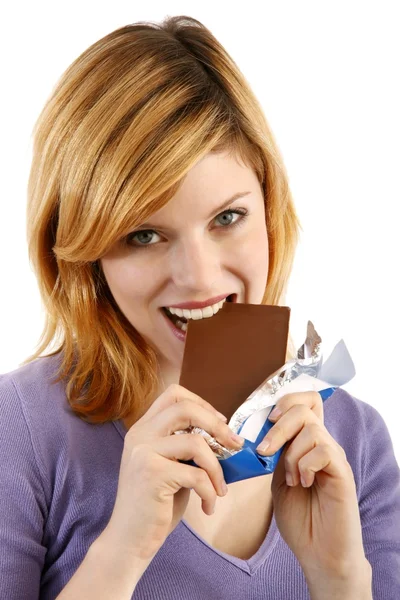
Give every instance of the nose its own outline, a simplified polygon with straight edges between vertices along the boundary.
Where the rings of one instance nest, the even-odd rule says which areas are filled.
[[[206,291],[213,293],[215,290],[213,286],[220,276],[221,272],[221,264],[220,250],[217,244],[213,241],[191,236],[178,242],[173,252],[170,267],[172,276],[175,286],[188,295],[202,294]]]

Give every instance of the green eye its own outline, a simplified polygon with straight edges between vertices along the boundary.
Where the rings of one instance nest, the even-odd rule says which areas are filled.
[[[159,235],[155,230],[140,230],[139,231],[133,232],[129,234],[124,238],[123,243],[134,248],[147,248],[156,244],[149,243],[149,234]],[[215,219],[230,217],[235,214],[241,216],[233,222],[230,219],[221,226],[217,229],[232,229],[243,224],[248,214],[247,208],[238,208],[236,209],[227,209],[215,217]],[[141,240],[139,236],[144,236],[145,240]]]

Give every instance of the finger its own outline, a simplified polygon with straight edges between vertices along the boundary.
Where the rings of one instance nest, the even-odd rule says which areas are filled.
[[[268,432],[264,439],[257,448],[257,453],[264,455],[272,455],[301,431],[305,425],[312,422],[321,423],[316,414],[308,407],[302,404],[298,404],[291,407],[273,426]]]
[[[328,443],[324,443],[318,445],[300,459],[298,465],[302,487],[310,487],[314,482],[316,474],[319,476],[325,474],[328,479],[334,478],[336,480],[340,480],[346,484],[354,482],[350,465],[344,458],[342,453],[333,445]],[[336,488],[339,492],[339,488],[336,483]]]
[[[146,436],[168,436],[179,430],[186,429],[189,427],[198,427],[203,429],[212,436],[222,445],[226,447],[238,450],[244,444],[238,442],[235,435],[227,424],[223,422],[212,412],[206,409],[201,405],[187,399],[182,400],[169,406],[154,416],[151,422],[151,434],[146,430]],[[135,439],[140,435],[140,428],[133,427],[128,433]]]
[[[313,411],[322,422],[323,420],[323,404],[322,399],[319,393],[315,391],[308,391],[304,392],[291,393],[286,395],[279,399],[273,410],[268,417],[271,421],[276,421],[292,407],[299,404],[303,404]]]
[[[216,415],[223,421],[227,422],[227,417],[218,411],[208,402],[198,395],[178,384],[171,384],[153,403],[141,419],[143,423],[168,407],[185,399],[190,400]]]
[[[177,491],[182,488],[193,489],[202,501],[202,508],[206,515],[210,515],[214,513],[217,494],[213,485],[206,471],[200,468],[195,467],[176,462],[170,461],[167,467],[170,475],[169,479],[173,488]]]
[[[160,438],[152,444],[153,449],[166,458],[173,460],[193,460],[201,468],[206,471],[215,489],[216,493],[220,496],[225,496],[228,491],[224,477],[222,468],[217,458],[203,437],[199,434],[184,434],[177,436],[172,436]]]
[[[300,432],[289,445],[284,455],[284,463],[286,475],[286,482],[288,486],[297,486],[300,482],[300,473],[298,465],[303,456],[309,453],[312,449],[318,445],[327,444],[334,446],[339,446],[326,429],[321,422],[313,422],[306,424]]]

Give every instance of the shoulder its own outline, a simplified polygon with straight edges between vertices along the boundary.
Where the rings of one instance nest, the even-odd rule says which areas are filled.
[[[352,467],[359,495],[371,476],[399,478],[399,470],[394,453],[393,444],[386,423],[377,409],[366,402],[357,398],[339,387],[324,403],[324,415],[325,427],[346,452],[347,459]]]
[[[28,363],[18,367],[8,372],[0,374],[0,386],[4,387],[7,383],[14,382],[27,388],[33,388],[36,384],[41,384],[56,375],[59,366],[61,362],[61,354],[56,354],[51,356],[40,357]]]
[[[73,411],[68,401],[65,381],[58,382],[58,371],[61,364],[62,356],[59,354],[38,359],[0,376],[0,443],[9,447],[14,443],[19,445],[15,449],[15,453],[21,454],[28,445],[33,450],[39,470],[43,479],[49,483],[54,481],[60,470],[74,465],[75,471],[89,466],[91,462],[102,460],[110,462],[110,455],[113,451],[116,457],[120,455],[123,439],[112,423],[94,424],[85,421]]]
[[[324,402],[324,415],[326,427],[332,432],[343,432],[343,434],[355,433],[359,436],[365,435],[366,431],[366,425],[371,421],[377,422],[382,420],[380,413],[371,405],[366,402],[359,399],[342,388],[337,388],[335,392]],[[353,431],[356,424],[357,432]]]
[[[73,439],[80,435],[79,428],[87,424],[82,422],[72,411],[67,400],[64,382],[56,382],[61,359],[58,355],[39,358],[12,371],[0,375],[0,415],[1,439],[3,446],[14,447],[14,454],[22,456],[27,446],[31,448],[43,481],[50,483],[59,462],[63,455],[73,443]]]
[[[332,435],[345,443],[350,449],[357,444],[371,442],[371,430],[387,430],[386,424],[378,410],[368,403],[357,398],[342,388],[337,388],[335,392],[324,403],[324,413],[325,425]]]
[[[51,455],[43,442],[56,426],[57,420],[58,405],[62,398],[61,385],[53,389],[51,381],[57,367],[57,357],[44,357],[6,373],[0,374],[0,455],[2,463],[6,466],[2,473],[2,484],[9,494],[21,494],[22,478],[26,489],[30,486],[40,497],[39,490],[43,490],[47,503],[51,496],[50,471]],[[14,488],[17,484],[21,487]]]
[[[0,400],[3,410],[10,409],[18,403],[27,422],[39,421],[52,415],[56,412],[61,413],[67,406],[64,383],[55,383],[58,368],[60,364],[60,355],[39,358],[25,365],[19,367],[7,373],[0,374]]]

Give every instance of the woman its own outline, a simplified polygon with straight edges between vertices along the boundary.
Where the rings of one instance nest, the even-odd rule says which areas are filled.
[[[224,300],[258,304],[283,304],[295,251],[299,227],[283,163],[261,108],[234,62],[201,22],[187,17],[168,17],[161,25],[141,23],[119,28],[91,46],[63,74],[36,123],[28,197],[28,234],[30,255],[48,316],[38,351],[18,369],[0,377],[0,428],[1,500],[0,521],[1,597],[32,599],[183,599],[218,598],[395,600],[400,592],[400,503],[399,472],[386,426],[377,411],[339,388],[323,406],[317,393],[288,394],[280,400],[266,455],[287,444],[274,474],[232,483],[227,490],[218,460],[200,435],[169,435],[190,425],[201,426],[229,448],[241,448],[224,420],[205,399],[178,385],[187,318],[213,318],[197,311],[211,305],[213,316]],[[184,315],[172,317],[170,309],[185,303]],[[200,466],[194,467],[178,462],[192,459]]]

